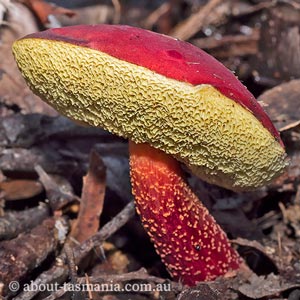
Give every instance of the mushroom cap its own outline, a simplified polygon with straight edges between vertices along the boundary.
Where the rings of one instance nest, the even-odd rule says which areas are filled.
[[[19,68],[32,90],[61,113],[75,120],[95,126],[99,126],[138,143],[147,143],[175,157],[189,167],[191,171],[206,181],[234,190],[245,190],[255,188],[267,183],[282,172],[287,163],[284,147],[278,133],[269,118],[251,94],[228,69],[212,57],[191,44],[145,30],[121,25],[82,25],[55,29],[32,34],[14,43],[13,50]]]

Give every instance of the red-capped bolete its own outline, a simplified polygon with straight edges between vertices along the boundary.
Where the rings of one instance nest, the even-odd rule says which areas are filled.
[[[271,121],[253,96],[228,69],[212,57],[191,44],[145,30],[121,25],[82,25],[53,29],[29,35],[15,42],[13,50],[18,65],[31,90],[60,112],[74,120],[94,126],[98,126],[129,140],[132,189],[138,213],[162,260],[173,277],[189,285],[205,280],[212,280],[240,267],[241,259],[230,243],[225,233],[187,185],[180,166],[180,162],[186,165],[190,171],[205,181],[236,191],[250,190],[266,184],[282,172],[287,163],[283,144]]]

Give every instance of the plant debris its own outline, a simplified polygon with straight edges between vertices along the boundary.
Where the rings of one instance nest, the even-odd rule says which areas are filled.
[[[99,219],[103,209],[104,198],[105,192],[105,167],[99,155],[96,151],[92,150],[90,157],[90,165],[88,173],[83,179],[83,186],[80,204],[80,208],[77,219],[73,225],[73,230],[70,235],[80,243],[84,242],[88,238],[95,234],[98,231],[100,219]]]
[[[244,299],[279,300],[297,300],[300,296],[300,78],[300,1],[289,0],[263,1],[219,0],[193,1],[189,0],[119,1],[52,0],[53,4],[42,0],[0,0],[0,82],[0,294],[3,299],[25,300],[36,299],[105,299],[231,300]],[[280,132],[290,161],[285,173],[269,185],[254,192],[238,194],[205,183],[185,171],[192,188],[222,226],[243,258],[245,263],[239,272],[233,272],[212,282],[205,282],[189,288],[171,280],[144,231],[135,212],[130,187],[127,142],[100,129],[81,126],[61,116],[32,93],[26,85],[14,61],[11,51],[12,42],[24,35],[50,27],[97,23],[124,24],[145,28],[186,40],[210,53],[232,70],[258,99]],[[113,289],[104,291],[73,291],[75,285],[101,287],[111,285]],[[123,291],[126,286],[149,286],[149,291]],[[58,284],[53,291],[33,289],[34,285],[40,287]],[[18,282],[17,290],[11,282]]]

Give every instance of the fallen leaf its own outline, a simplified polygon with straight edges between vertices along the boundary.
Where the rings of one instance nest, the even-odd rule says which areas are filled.
[[[216,300],[221,299],[221,293],[217,290],[213,290],[209,285],[205,284],[201,284],[196,287],[197,288],[192,288],[186,289],[182,292],[180,294],[177,299],[178,300]]]
[[[296,288],[300,288],[300,283],[290,283],[283,280],[283,278],[278,275],[271,274],[267,276],[257,276],[253,274],[249,279],[249,283],[243,284],[239,287],[239,292],[248,297],[252,299],[259,299],[264,297],[268,297],[277,296],[281,293],[289,289]]]
[[[41,100],[30,91],[16,65],[11,49],[13,42],[18,39],[28,34],[38,31],[38,27],[34,17],[30,10],[22,4],[6,0],[5,2],[1,1],[2,7],[5,11],[2,10],[3,19],[0,24],[0,56],[4,58],[0,60],[0,101],[8,107],[8,112],[2,109],[1,116],[9,114],[9,110],[21,110],[22,113],[36,112],[43,113],[50,115],[57,115],[56,111]],[[7,5],[3,6],[4,2]]]
[[[65,15],[69,17],[73,17],[76,13],[72,10],[57,6],[51,3],[44,2],[43,0],[22,0],[22,2],[34,12],[42,24],[46,24],[49,23],[49,16],[52,15]]]
[[[284,131],[299,126],[300,122],[300,108],[299,104],[300,92],[300,79],[296,79],[279,85],[273,88],[268,90],[261,95],[257,100],[262,101],[268,105],[264,108],[276,126],[280,131]]]
[[[102,212],[105,192],[106,182],[106,173],[105,167],[101,158],[99,154],[93,149],[90,155],[89,168],[87,175],[83,178],[83,186],[79,212],[78,217],[73,227],[71,235],[79,242],[84,242],[88,238],[95,234],[98,230],[99,226],[99,219]]]
[[[27,199],[36,196],[42,192],[43,188],[41,184],[37,181],[33,180],[8,180],[10,181],[1,182],[0,185],[0,190],[4,191],[4,199],[9,201],[16,200]]]
[[[262,20],[260,29],[259,52],[257,55],[253,56],[253,64],[256,69],[253,73],[257,82],[271,86],[290,80],[294,78],[299,78],[300,74],[300,45],[299,41],[300,37],[300,10],[293,7],[290,3],[295,1],[289,1],[285,3],[277,3],[271,8],[265,11]]]

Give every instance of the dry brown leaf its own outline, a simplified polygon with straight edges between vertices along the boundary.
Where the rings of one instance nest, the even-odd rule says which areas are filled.
[[[48,20],[49,15],[67,15],[65,16],[71,17],[75,15],[76,13],[72,10],[57,6],[51,3],[44,2],[43,0],[22,0],[22,2],[34,12],[42,24],[46,24],[49,23],[49,18]]]
[[[224,5],[224,1],[218,0],[210,0],[195,13],[188,18],[184,21],[180,23],[171,31],[170,35],[177,39],[187,40],[193,36],[202,29],[203,26],[211,23],[212,20],[209,20],[211,17],[222,3],[222,1]],[[225,16],[222,14],[218,14],[217,19],[219,20]],[[228,7],[228,5],[225,1],[225,6]]]
[[[270,187],[280,190],[278,191],[294,191],[297,184],[299,184],[300,172],[299,166],[300,162],[300,117],[300,108],[299,104],[300,92],[300,79],[296,79],[279,85],[263,93],[258,99],[267,104],[265,109],[277,128],[281,133],[283,140],[285,144],[290,162],[286,172],[271,183]]]
[[[83,6],[85,7],[74,8],[73,10],[76,14],[74,17],[70,18],[64,15],[56,15],[56,18],[64,28],[64,26],[69,26],[81,24],[100,24],[105,23],[110,24],[113,22],[114,10],[112,6],[104,4],[95,4],[97,5]]]
[[[261,95],[257,100],[262,101],[267,105],[264,108],[267,112],[276,126],[280,131],[285,131],[291,129],[298,126],[300,122],[300,108],[299,104],[300,92],[300,79],[296,79],[279,85],[267,91]]]
[[[203,283],[194,288],[190,288],[185,290],[178,296],[177,300],[216,300],[221,299],[221,294],[218,290],[214,290],[208,285]]]
[[[285,207],[283,203],[279,203],[279,206],[282,212],[283,218],[284,223],[293,228],[294,234],[297,238],[300,238],[300,205],[297,203],[288,207]]]
[[[0,57],[6,58],[0,60],[0,99],[1,103],[5,103],[8,107],[15,105],[24,113],[34,112],[43,113],[51,115],[58,115],[52,108],[42,101],[30,91],[20,73],[14,60],[11,49],[12,45],[15,40],[24,36],[25,35],[38,31],[38,28],[34,17],[27,7],[19,3],[7,1],[10,5],[5,6],[6,11],[3,16],[5,18],[0,25]],[[2,117],[5,111],[0,111]]]
[[[265,11],[262,20],[260,28],[259,53],[253,57],[253,61],[255,80],[260,83],[271,86],[290,80],[294,78],[299,78],[300,74],[300,42],[300,9],[293,6],[292,3],[297,1],[286,1],[286,3],[280,3],[275,0],[273,7]]]
[[[101,158],[99,154],[94,150],[91,151],[90,157],[88,174],[84,177],[83,182],[83,187],[79,212],[78,217],[74,225],[71,235],[79,242],[84,242],[88,238],[95,234],[98,230],[99,226],[99,219],[102,212],[105,192],[106,182],[106,172],[105,167]]]
[[[34,180],[27,180],[23,179],[25,180],[12,180],[0,183],[0,190],[4,191],[4,199],[7,200],[14,200],[27,199],[35,196],[39,194],[43,191],[43,189],[42,185],[38,182]]]
[[[266,297],[277,296],[281,293],[289,289],[296,288],[300,288],[300,284],[289,282],[284,281],[283,278],[278,275],[271,274],[266,277],[264,276],[258,276],[253,274],[249,280],[249,283],[243,284],[239,287],[239,292],[248,297],[252,299],[258,299]]]

